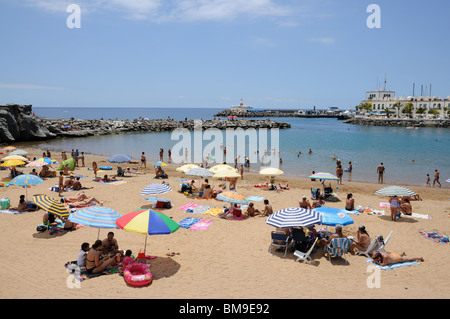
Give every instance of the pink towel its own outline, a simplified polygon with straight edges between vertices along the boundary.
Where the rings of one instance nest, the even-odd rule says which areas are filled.
[[[383,208],[390,208],[390,203],[386,202],[380,202],[380,207]]]
[[[201,219],[200,221],[190,227],[191,230],[206,230],[212,222],[212,220]]]
[[[193,203],[189,203],[185,205],[177,208],[178,209],[183,210],[187,210],[188,208],[200,206],[200,204]]]

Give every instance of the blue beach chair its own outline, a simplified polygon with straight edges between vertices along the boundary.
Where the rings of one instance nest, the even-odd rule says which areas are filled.
[[[349,249],[351,244],[351,240],[347,238],[333,238],[330,243],[329,245],[324,248],[325,252],[328,253],[328,257],[330,262],[331,262],[331,257],[344,257],[346,263],[348,263],[347,259],[346,258],[346,253],[347,253]]]

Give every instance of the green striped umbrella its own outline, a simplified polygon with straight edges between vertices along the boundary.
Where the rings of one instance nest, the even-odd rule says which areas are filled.
[[[51,197],[44,195],[34,195],[33,198],[34,203],[49,213],[51,213],[60,217],[66,217],[70,215],[69,211],[66,208],[60,201],[59,199],[55,199]]]

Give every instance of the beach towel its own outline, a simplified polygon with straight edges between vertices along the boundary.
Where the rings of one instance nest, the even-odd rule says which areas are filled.
[[[390,265],[384,266],[379,265],[372,262],[372,259],[365,259],[365,261],[375,266],[380,269],[387,270],[395,269],[398,268],[406,266],[410,266],[415,265],[420,263],[416,261],[408,262],[398,263]]]
[[[99,183],[113,185],[118,185],[128,183],[125,181],[118,181],[120,180],[115,181],[105,182],[101,180],[100,179]]]
[[[380,208],[390,208],[390,203],[386,202],[380,202]]]
[[[186,212],[189,212],[195,214],[202,214],[214,207],[210,206],[204,205],[200,205],[200,206],[189,208],[191,209],[186,210]]]
[[[193,225],[192,225],[190,229],[193,230],[206,230],[212,222],[212,220],[201,219],[201,220],[196,223]]]
[[[19,214],[28,213],[28,211],[21,212],[17,212],[19,211],[15,209],[7,209],[5,210],[0,210],[0,213],[11,214]]]
[[[201,218],[197,218],[187,217],[179,222],[180,227],[186,228],[190,228],[191,226],[195,224],[201,220]]]
[[[202,214],[207,215],[217,216],[220,212],[221,214],[223,210],[222,208],[218,208],[212,207],[214,208],[211,208]]]
[[[249,201],[261,201],[265,198],[264,197],[254,196],[249,196],[251,197],[247,197],[246,200]]]
[[[117,269],[103,270],[105,271],[95,274],[90,274],[87,272],[85,267],[81,267],[77,265],[76,261],[70,261],[72,262],[68,262],[64,265],[68,272],[72,274],[75,278],[81,282],[87,279],[98,277],[103,275],[107,275],[111,274],[116,273],[119,271]]]
[[[413,214],[409,215],[402,214],[401,217],[408,217],[424,219],[431,219],[431,216],[429,215],[424,214],[412,213]]]
[[[193,203],[189,203],[185,205],[177,208],[175,209],[186,210],[190,208],[193,207],[202,206],[199,204]]]
[[[348,214],[359,215],[359,212],[360,211],[356,210],[349,211],[345,209],[341,209],[339,210]]]
[[[446,235],[442,235],[436,232],[433,232],[419,231],[420,234],[427,238],[432,240],[437,243],[448,244],[449,244],[450,240],[450,238]]]

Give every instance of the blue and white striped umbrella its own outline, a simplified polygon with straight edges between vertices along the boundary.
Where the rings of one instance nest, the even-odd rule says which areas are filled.
[[[186,172],[185,174],[189,176],[207,177],[210,177],[214,175],[214,173],[213,173],[207,169],[200,167],[196,168],[194,168]]]
[[[172,191],[172,188],[166,184],[156,183],[154,183],[147,186],[142,190],[140,194],[143,195],[157,195],[166,193]]]
[[[375,192],[376,195],[393,196],[411,196],[416,195],[416,193],[406,188],[398,186],[390,186],[382,188]]]
[[[110,208],[97,206],[89,207],[77,210],[69,216],[69,220],[76,223],[97,228],[99,228],[98,233],[98,239],[99,237],[100,228],[119,228],[116,223],[116,220],[122,216],[121,214],[114,210]]]
[[[321,214],[313,210],[306,209],[298,207],[291,207],[276,212],[272,214],[267,218],[266,223],[270,225],[275,227],[284,228],[304,226],[304,227],[322,223],[321,222]]]

